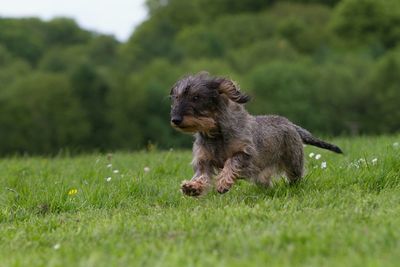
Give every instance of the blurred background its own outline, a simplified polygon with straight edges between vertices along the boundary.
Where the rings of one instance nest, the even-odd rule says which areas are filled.
[[[400,0],[299,0],[285,1],[263,0],[131,0],[126,7],[113,0],[114,6],[103,6],[100,1],[79,2],[69,1],[63,5],[54,0],[52,4],[70,11],[65,13],[59,12],[63,17],[45,16],[32,12],[33,18],[5,12],[11,1],[3,1],[0,6],[0,155],[26,154],[53,154],[65,149],[75,152],[130,150],[157,147],[162,149],[189,147],[193,138],[173,131],[169,125],[169,91],[174,82],[186,74],[206,70],[215,75],[227,76],[237,81],[243,90],[254,98],[246,107],[254,114],[281,114],[317,134],[326,136],[391,134],[400,131]],[[20,8],[39,11],[46,8],[33,1],[17,1]],[[84,11],[82,19],[76,18],[75,10]],[[107,25],[119,27],[107,29]]]

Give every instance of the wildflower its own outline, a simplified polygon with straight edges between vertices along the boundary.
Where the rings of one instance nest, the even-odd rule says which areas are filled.
[[[354,167],[358,169],[360,167],[358,163],[359,161],[360,160],[353,162],[352,161],[349,165],[349,167]]]
[[[119,170],[113,170],[113,173],[118,174],[119,172]]]
[[[373,165],[376,165],[378,160],[377,158],[373,158],[375,159],[371,159],[373,160],[371,161]]]
[[[58,243],[54,245],[53,248],[55,250],[61,249],[59,248],[61,247],[60,243]]]
[[[315,154],[311,152],[309,155],[310,158],[313,158]]]
[[[77,194],[78,190],[76,189],[71,189],[68,191],[68,195],[72,196],[73,195]]]
[[[315,157],[315,159],[319,160],[321,157],[320,153],[319,155],[318,153]]]
[[[360,163],[365,163],[365,159],[363,158],[361,158],[357,161]]]
[[[112,178],[111,177],[107,177],[106,180],[108,182],[110,182]]]
[[[327,168],[327,163],[325,161],[321,163],[321,169],[323,169]]]
[[[149,172],[150,170],[150,168],[146,166],[145,168],[144,166],[144,172]]]
[[[358,162],[358,164],[362,166],[362,165],[366,165],[367,162],[366,161],[364,158],[360,158],[357,162]]]
[[[107,168],[112,168],[112,164],[111,163],[107,165]]]

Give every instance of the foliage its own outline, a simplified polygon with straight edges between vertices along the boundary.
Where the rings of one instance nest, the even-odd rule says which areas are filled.
[[[88,126],[78,101],[74,96],[71,85],[68,80],[63,75],[53,74],[35,73],[21,78],[5,91],[1,92],[0,97],[0,123],[3,129],[0,133],[0,137],[3,153],[39,151],[45,153],[49,153],[53,151],[54,147],[69,147],[73,148],[78,146],[88,134]]]
[[[382,43],[385,47],[390,48],[396,46],[400,39],[400,2],[396,0],[379,1],[369,0],[348,0],[340,2],[335,11],[335,16],[332,22],[334,31],[341,36],[350,40],[360,43],[364,42],[369,43]]]
[[[292,0],[288,1],[232,0],[213,1],[209,0],[147,0],[149,18],[137,28],[127,42],[120,43],[114,37],[83,30],[71,19],[61,17],[46,22],[35,18],[20,19],[0,18],[0,134],[0,154],[21,152],[34,153],[56,153],[63,148],[87,150],[139,149],[153,144],[162,148],[187,147],[192,138],[173,131],[169,125],[169,110],[168,91],[176,80],[189,73],[207,70],[212,74],[226,76],[239,82],[242,89],[253,96],[253,101],[248,104],[248,109],[255,113],[280,113],[313,132],[327,135],[396,133],[400,130],[398,104],[400,100],[397,74],[400,70],[399,54],[400,28],[400,7],[398,1],[346,0]],[[33,114],[47,122],[36,125]],[[39,105],[40,99],[56,104]],[[49,114],[57,114],[57,119],[48,119]],[[66,102],[54,99],[61,94]],[[41,125],[43,132],[36,130]],[[76,135],[70,130],[76,128]]]
[[[366,82],[366,90],[363,95],[364,101],[368,101],[369,104],[366,113],[371,119],[365,122],[367,124],[366,129],[372,129],[381,133],[398,131],[399,127],[400,115],[399,103],[400,97],[400,78],[398,74],[400,71],[400,45],[398,48],[388,53],[383,57],[379,61],[372,71],[372,74]],[[382,114],[388,115],[382,118]],[[379,90],[379,94],[375,93]]]

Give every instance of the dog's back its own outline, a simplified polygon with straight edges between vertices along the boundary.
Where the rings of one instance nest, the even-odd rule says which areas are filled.
[[[258,153],[258,158],[257,163],[260,169],[273,169],[273,172],[286,172],[288,178],[298,179],[303,174],[303,145],[301,137],[292,123],[284,117],[272,115],[268,115],[264,116],[255,116],[254,135],[254,141],[255,147]]]

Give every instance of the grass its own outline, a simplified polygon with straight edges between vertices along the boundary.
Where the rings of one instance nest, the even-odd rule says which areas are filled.
[[[400,149],[392,144],[400,141],[400,136],[386,137],[342,139],[334,140],[346,152],[343,156],[309,146],[305,147],[308,171],[304,180],[296,186],[289,186],[279,180],[273,189],[263,189],[240,180],[229,193],[222,195],[212,192],[200,198],[184,197],[178,190],[181,181],[191,177],[192,171],[190,165],[191,155],[188,151],[117,153],[110,159],[100,154],[75,157],[62,156],[53,158],[29,157],[0,159],[0,266],[229,266],[398,266],[400,259]],[[310,152],[322,154],[321,160],[308,158]],[[327,162],[327,169],[320,169],[322,161]],[[148,172],[143,171],[145,167],[151,168]]]

